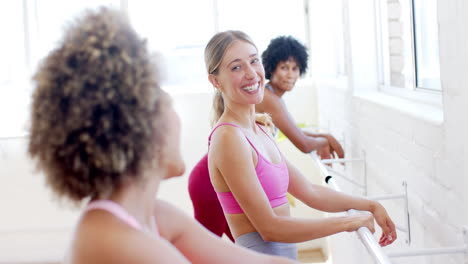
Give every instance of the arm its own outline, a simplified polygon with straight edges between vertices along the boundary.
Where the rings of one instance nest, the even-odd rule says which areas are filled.
[[[274,210],[270,207],[269,201],[262,188],[259,182],[255,171],[254,160],[256,156],[248,143],[242,133],[237,129],[229,127],[218,128],[217,134],[212,137],[210,152],[210,174],[216,170],[221,174],[229,189],[233,194],[251,223],[264,240],[268,241],[289,242],[301,242],[326,236],[340,232],[347,231],[353,231],[362,226],[366,226],[373,231],[373,216],[367,215],[337,217],[318,219],[301,219],[277,215]],[[216,187],[216,182],[213,182],[217,190],[221,189]]]
[[[293,118],[288,111],[286,106],[283,100],[279,97],[275,95],[269,90],[265,89],[265,93],[263,101],[260,104],[256,105],[257,112],[265,112],[270,114],[273,122],[285,135],[299,150],[305,153],[308,153],[314,150],[317,150],[327,145],[328,145],[327,139],[323,137],[310,136],[303,132],[296,124]]]
[[[273,122],[298,149],[304,153],[308,153],[314,150],[318,150],[318,153],[321,158],[330,158],[335,155],[340,158],[344,158],[344,152],[342,147],[338,141],[331,135],[322,133],[318,134],[304,131],[297,127],[293,117],[290,115],[284,102],[281,98],[275,95],[270,90],[265,90],[264,100],[255,107],[260,112],[265,112],[270,114]]]
[[[339,158],[344,158],[344,151],[341,145],[336,138],[331,135],[332,134],[320,133],[315,133],[304,131],[304,134],[311,137],[322,137],[326,138],[329,144],[330,149],[330,153],[334,156],[336,155]]]
[[[79,225],[72,244],[70,258],[66,263],[86,263],[90,264],[109,263],[114,263],[118,264],[131,263],[153,264],[158,263],[174,263],[181,264],[190,263],[175,247],[162,238],[147,235],[129,226],[106,212],[95,210],[87,214]]]
[[[303,202],[310,207],[323,211],[330,212],[340,212],[352,209],[371,212],[374,216],[377,222],[382,229],[382,235],[380,239],[380,244],[383,246],[390,244],[396,239],[396,233],[395,226],[382,205],[377,202],[344,194],[323,186],[312,184],[298,169],[288,162],[287,161],[290,178],[290,182],[288,190],[291,194]]]
[[[167,239],[192,263],[224,263],[228,264],[243,263],[253,263],[290,264],[294,261],[283,258],[261,254],[238,246],[232,243],[222,239],[214,235],[202,227],[199,223],[188,217],[184,213],[167,203],[159,200],[156,207],[156,221],[160,229],[161,235]],[[166,262],[169,263],[177,263],[175,262]]]

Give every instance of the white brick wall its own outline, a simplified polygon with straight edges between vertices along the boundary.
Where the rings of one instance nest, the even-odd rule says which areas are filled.
[[[438,116],[425,111],[419,103],[392,99],[392,103],[385,102],[385,96],[377,95],[377,83],[374,95],[366,96],[359,95],[360,83],[367,83],[352,73],[363,69],[351,68],[348,88],[337,88],[329,82],[318,83],[319,119],[322,125],[330,124],[330,128],[334,134],[346,134],[347,155],[358,156],[364,150],[366,154],[369,195],[380,195],[401,192],[401,181],[408,182],[408,192],[412,242],[410,248],[450,247],[463,245],[462,226],[468,226],[468,172],[468,148],[468,93],[466,87],[468,80],[468,33],[465,28],[468,19],[464,14],[468,13],[468,2],[462,0],[438,1],[439,19],[440,56],[443,105],[438,111],[443,111],[443,123],[427,117]],[[371,263],[366,252],[352,234],[337,234],[331,241],[334,263]],[[393,259],[393,263],[443,264],[452,263],[463,263],[463,255],[448,255],[399,258]],[[382,202],[398,224],[404,225],[403,204],[400,200]],[[388,1],[388,12],[391,17],[397,17],[400,12],[398,1]],[[398,232],[400,239],[387,250],[399,250],[408,249],[404,242],[405,233]],[[356,180],[362,179],[362,168],[347,169]],[[394,35],[401,27],[396,24],[390,24],[390,34]],[[360,191],[340,181],[348,192],[358,193]],[[354,68],[359,64],[359,56],[352,56]]]

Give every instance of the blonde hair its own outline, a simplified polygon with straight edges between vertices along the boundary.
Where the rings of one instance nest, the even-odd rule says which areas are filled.
[[[220,32],[214,35],[208,43],[205,49],[205,53],[204,54],[207,73],[217,75],[219,70],[219,67],[226,51],[235,41],[243,41],[253,45],[257,49],[256,45],[248,35],[241,31],[229,30],[228,31]],[[211,122],[212,126],[218,121],[224,111],[224,101],[222,93],[217,89],[215,92],[213,99],[213,117]],[[269,115],[265,113],[260,114],[256,113],[256,122],[260,123],[268,128],[274,127]]]
[[[164,113],[170,98],[159,88],[155,66],[148,53],[145,41],[138,36],[124,16],[117,11],[103,8],[96,11],[88,11],[71,26],[59,46],[48,55],[40,66],[34,77],[36,85],[33,97],[29,149],[30,155],[37,160],[37,166],[45,172],[47,182],[59,197],[68,197],[71,201],[78,202],[85,198],[94,197],[111,192],[122,184],[143,177],[143,171],[160,159],[159,155],[163,144],[166,121]]]

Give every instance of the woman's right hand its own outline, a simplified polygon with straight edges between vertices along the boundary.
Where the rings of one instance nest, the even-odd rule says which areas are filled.
[[[318,145],[317,153],[320,158],[323,159],[328,159],[332,158],[331,153],[331,151],[329,143],[326,137],[316,137],[315,140],[317,141]]]
[[[326,134],[325,136],[327,140],[329,143],[331,154],[334,158],[336,155],[336,158],[344,158],[344,152],[343,148],[339,142],[330,134]]]
[[[369,229],[371,233],[375,233],[374,222],[374,218],[372,214],[355,214],[357,215],[353,215],[347,216],[349,221],[348,226],[346,230],[347,232],[351,232],[355,231],[361,227],[366,227]]]

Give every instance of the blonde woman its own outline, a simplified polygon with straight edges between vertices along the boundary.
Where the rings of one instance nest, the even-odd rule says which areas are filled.
[[[382,246],[392,243],[396,238],[395,226],[383,206],[376,202],[339,193],[327,188],[313,184],[281,154],[274,140],[261,124],[256,122],[255,105],[261,102],[264,96],[265,72],[256,46],[247,35],[239,31],[227,31],[216,34],[208,43],[205,50],[205,60],[209,80],[217,91],[214,101],[215,119],[216,123],[209,137],[208,165],[210,178],[223,210],[236,244],[264,253],[297,259],[297,250],[294,243],[327,236],[344,231],[354,231],[364,225],[374,232],[374,218],[383,230],[380,242]],[[302,219],[291,217],[286,196],[287,191],[310,207],[323,211],[337,212],[354,209],[372,212],[371,214],[315,219]]]

